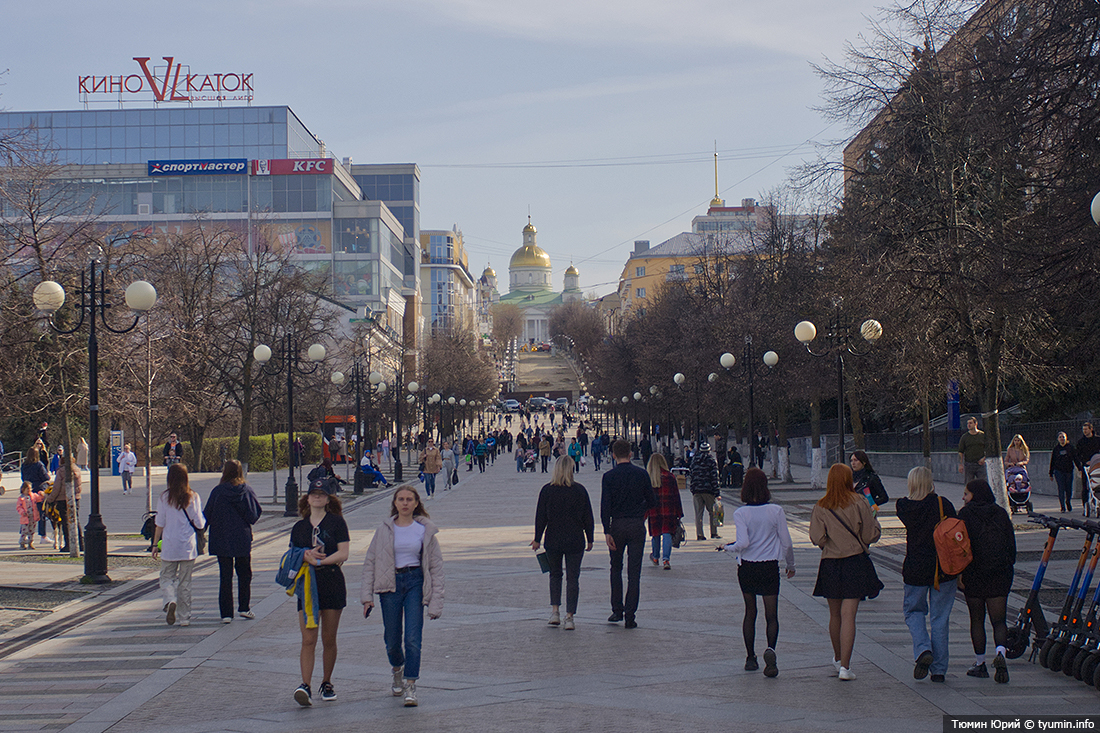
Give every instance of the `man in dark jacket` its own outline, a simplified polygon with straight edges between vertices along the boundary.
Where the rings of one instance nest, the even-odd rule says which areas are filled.
[[[630,444],[621,438],[611,445],[616,465],[603,475],[600,513],[611,562],[611,598],[612,614],[607,621],[614,623],[625,619],[625,628],[637,628],[635,616],[640,596],[639,584],[645,543],[645,516],[649,509],[656,506],[657,500],[647,472],[632,464]],[[624,551],[628,552],[627,567],[627,587],[624,605],[622,575]]]
[[[1082,427],[1082,436],[1076,444],[1074,450],[1074,460],[1080,472],[1082,483],[1081,497],[1083,504],[1087,503],[1089,486],[1088,475],[1088,470],[1092,457],[1100,452],[1100,437],[1095,434],[1092,422],[1085,422]]]
[[[706,540],[703,530],[702,517],[704,508],[709,515],[711,539],[720,539],[717,519],[715,515],[715,500],[720,494],[717,465],[711,453],[709,444],[703,442],[695,453],[690,468],[690,489],[693,499],[697,540]]]

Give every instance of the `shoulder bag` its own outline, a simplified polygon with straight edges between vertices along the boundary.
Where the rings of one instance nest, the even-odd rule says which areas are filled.
[[[186,511],[184,512],[188,519],[188,521],[195,533],[196,537],[197,554],[201,555],[205,554],[207,545],[206,528],[204,527],[201,529],[196,527],[190,516]]]

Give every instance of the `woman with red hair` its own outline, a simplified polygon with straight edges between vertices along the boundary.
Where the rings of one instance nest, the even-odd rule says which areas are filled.
[[[829,631],[833,650],[833,664],[841,681],[853,680],[856,676],[851,671],[851,658],[856,630],[855,621],[860,599],[876,597],[882,588],[867,550],[880,537],[881,529],[867,501],[854,492],[853,472],[849,466],[835,463],[829,470],[825,495],[814,506],[811,517],[810,540],[823,551],[813,595],[827,598],[830,615]]]

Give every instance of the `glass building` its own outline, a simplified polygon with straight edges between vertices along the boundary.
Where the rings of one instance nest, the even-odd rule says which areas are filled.
[[[386,324],[396,332],[406,327],[405,310],[416,314],[419,284],[419,170],[415,164],[353,166],[335,160],[288,106],[227,108],[172,108],[22,112],[0,112],[0,135],[16,135],[44,153],[44,161],[65,166],[58,184],[68,186],[75,199],[97,215],[103,226],[150,234],[179,232],[200,218],[247,233],[250,248],[274,243],[289,250],[302,268],[327,275],[333,296],[350,307],[387,313]],[[10,216],[15,212],[0,210],[0,216]]]

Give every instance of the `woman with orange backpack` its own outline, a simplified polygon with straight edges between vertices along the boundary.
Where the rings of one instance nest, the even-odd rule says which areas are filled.
[[[908,496],[897,499],[896,512],[906,529],[906,552],[902,572],[904,586],[903,605],[904,616],[912,638],[915,663],[914,679],[923,679],[931,672],[931,682],[944,682],[949,660],[949,632],[950,616],[957,587],[956,576],[946,574],[940,566],[933,534],[936,526],[943,518],[956,516],[956,511],[950,501],[936,494],[931,471],[919,465],[909,472],[907,482]]]

